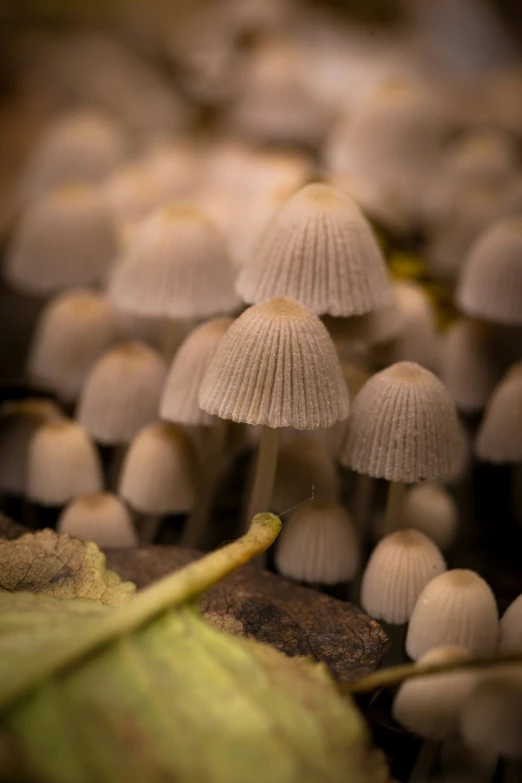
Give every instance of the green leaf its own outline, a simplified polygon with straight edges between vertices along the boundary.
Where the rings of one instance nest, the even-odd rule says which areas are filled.
[[[324,668],[303,659],[287,658],[270,647],[223,633],[203,621],[192,601],[208,586],[266,548],[276,537],[281,522],[272,515],[257,515],[248,535],[149,587],[124,606],[113,608],[90,603],[19,594],[0,594],[0,734],[10,736],[22,762],[18,772],[43,783],[309,783],[377,783],[388,779],[380,756],[370,749],[364,723],[353,704],[340,696]]]
[[[35,533],[28,533],[13,541],[0,541],[0,592],[28,591],[60,598],[80,598],[115,606],[129,601],[137,588],[130,582],[122,582],[118,575],[106,568],[106,557],[94,543],[82,541],[67,534],[59,535],[52,530],[46,529]]]

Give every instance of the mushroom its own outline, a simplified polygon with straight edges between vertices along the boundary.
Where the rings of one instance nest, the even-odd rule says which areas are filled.
[[[168,331],[168,323],[176,320],[199,319],[234,311],[238,307],[239,301],[233,289],[233,271],[223,239],[215,225],[193,206],[171,203],[154,211],[136,230],[122,258],[114,269],[109,282],[109,298],[121,309],[138,314],[165,319]]]
[[[484,408],[494,387],[499,379],[499,368],[495,357],[488,327],[483,322],[463,318],[452,324],[444,336],[442,345],[440,373],[441,379],[447,387],[459,410],[468,414],[478,412]]]
[[[163,516],[188,512],[193,509],[196,501],[196,458],[191,441],[181,427],[165,422],[156,422],[141,429],[131,443],[123,461],[119,483],[119,495],[140,515],[136,522],[141,540],[147,543],[153,542],[158,530]]]
[[[116,237],[112,221],[108,214],[99,188],[92,185],[69,185],[53,192],[28,206],[15,230],[7,255],[4,271],[5,278],[13,287],[27,293],[42,296],[46,296],[66,288],[101,282],[116,254]]]
[[[410,619],[406,641],[406,649],[411,658],[417,660],[429,650],[442,645],[456,645],[464,647],[471,655],[492,653],[497,648],[499,633],[498,612],[494,595],[485,581],[473,571],[464,569],[454,569],[441,574],[429,582],[419,596]]]
[[[356,471],[375,478],[384,478],[389,482],[385,529],[390,531],[397,528],[397,521],[402,514],[405,484],[438,479],[450,473],[455,466],[459,456],[460,432],[454,404],[442,383],[429,371],[412,362],[399,362],[372,376],[362,388],[354,401],[348,425],[348,431],[341,457],[342,463]]]
[[[269,510],[276,467],[280,428],[287,427],[304,430],[330,426],[336,421],[347,417],[349,404],[348,393],[334,346],[319,318],[293,299],[281,297],[268,300],[245,311],[231,326],[222,340],[202,383],[200,394],[200,405],[204,410],[219,417],[262,427],[254,485],[250,500],[248,518],[262,510]]]
[[[61,419],[64,415],[58,406],[50,400],[30,399],[8,403],[1,406],[0,411],[0,490],[4,493],[16,496],[25,497],[27,490],[29,448],[33,437],[38,428],[45,423]]]
[[[156,419],[159,402],[166,375],[166,366],[160,355],[154,350],[139,342],[120,343],[102,355],[94,365],[88,375],[78,403],[77,418],[95,440],[106,445],[128,444],[141,428]]]
[[[418,531],[410,529],[390,533],[380,541],[372,552],[362,576],[360,601],[363,608],[370,616],[387,624],[386,629],[392,641],[392,655],[398,662],[404,659],[406,625],[410,618],[420,594],[431,580],[446,570],[446,563],[437,546],[428,538]]]
[[[62,512],[58,520],[57,529],[59,533],[71,535],[86,541],[92,541],[102,548],[122,548],[135,547],[139,544],[129,512],[123,503],[114,495],[108,492],[95,492],[80,496],[71,501]]]
[[[31,500],[44,506],[62,506],[79,495],[100,491],[103,485],[102,467],[95,447],[85,429],[76,422],[62,418],[43,424],[37,429],[30,443],[28,461],[27,495]]]
[[[438,674],[425,677],[417,677],[403,682],[395,696],[393,704],[393,716],[401,724],[422,737],[424,742],[410,779],[419,780],[428,780],[437,751],[444,740],[458,736],[461,714],[465,704],[477,680],[477,676],[475,672],[463,670]],[[440,664],[470,660],[470,654],[461,647],[448,645],[432,649],[420,658],[419,664]]]
[[[111,305],[101,293],[85,289],[75,289],[58,295],[50,300],[42,312],[37,323],[30,348],[29,357],[27,363],[28,373],[31,378],[46,385],[66,403],[71,404],[77,399],[89,371],[98,357],[120,339],[120,327],[117,314]]]
[[[126,142],[120,128],[107,117],[96,112],[83,110],[60,115],[46,126],[37,141],[23,174],[22,183],[22,194],[24,201],[37,199],[58,187],[72,183],[101,181],[119,164],[125,154]]]
[[[258,303],[273,296],[287,296],[295,299],[317,314],[344,317],[364,314],[392,303],[392,292],[382,253],[370,227],[359,208],[350,197],[326,184],[316,183],[301,188],[280,209],[265,231],[252,258],[242,266],[236,284],[237,291],[245,302]]]
[[[458,508],[455,500],[445,487],[435,482],[431,482],[413,486],[406,495],[404,507],[404,517],[400,527],[410,527],[421,532],[429,538],[442,550],[446,549],[452,545],[456,538],[458,531]]]
[[[278,540],[275,558],[275,563],[278,571],[285,576],[300,582],[319,585],[334,585],[346,582],[353,578],[357,570],[359,559],[359,547],[356,533],[349,516],[340,504],[330,501],[314,499],[301,505],[291,513]]]
[[[457,303],[467,315],[500,324],[515,325],[522,325],[522,216],[504,218],[496,222],[481,234],[473,245],[465,261],[459,278],[456,295]]]
[[[522,361],[513,365],[495,388],[490,398],[478,432],[475,447],[475,452],[480,459],[495,463],[510,463],[514,465],[514,473],[512,477],[513,494],[515,513],[518,519],[522,522]]]
[[[501,619],[500,624],[500,649],[503,651],[518,650],[522,649],[522,593],[509,605]]]

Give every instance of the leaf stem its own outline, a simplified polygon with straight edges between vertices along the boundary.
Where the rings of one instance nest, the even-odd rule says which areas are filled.
[[[381,669],[352,683],[341,686],[341,690],[350,694],[367,693],[381,688],[388,687],[398,684],[407,679],[452,671],[457,669],[472,668],[485,668],[503,664],[517,663],[522,664],[522,651],[507,653],[499,653],[492,655],[482,656],[469,660],[463,660],[440,663],[425,664],[415,663]]]
[[[194,599],[217,582],[264,551],[273,543],[281,529],[281,520],[271,513],[262,513],[255,516],[247,533],[237,540],[207,555],[144,589],[129,603],[115,609],[111,609],[87,623],[81,631],[59,643],[54,641],[23,660],[0,695],[0,710],[20,698],[46,678],[70,666],[83,657],[96,651],[101,647],[131,633],[164,612]]]

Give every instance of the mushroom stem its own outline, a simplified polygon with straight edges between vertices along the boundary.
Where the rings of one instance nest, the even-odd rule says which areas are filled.
[[[406,663],[408,659],[406,652],[406,638],[408,623],[397,624],[385,623],[381,623],[391,643],[391,647],[385,655],[385,665],[390,667],[400,665]]]
[[[208,526],[210,513],[222,475],[229,463],[225,453],[225,444],[227,433],[227,420],[218,419],[208,430],[205,440],[201,470],[202,481],[199,490],[197,504],[187,522],[180,541],[180,546],[187,547],[201,546]]]
[[[424,740],[417,758],[416,762],[410,775],[408,783],[423,783],[428,780],[439,748],[439,743],[429,740]]]
[[[518,463],[513,466],[512,484],[513,500],[515,518],[520,525],[522,525],[522,463]]]
[[[252,519],[256,514],[267,511],[270,507],[277,465],[280,435],[280,429],[262,426],[253,485],[248,505],[248,520]]]
[[[387,496],[384,526],[384,536],[396,530],[400,527],[400,522],[403,511],[406,492],[406,485],[402,482],[389,482]]]
[[[361,540],[365,537],[372,497],[374,484],[374,479],[370,476],[363,474],[357,474],[356,483],[354,505],[354,521]]]
[[[158,536],[162,523],[162,519],[160,516],[152,514],[136,514],[134,518],[134,523],[139,539],[142,544],[153,544]]]

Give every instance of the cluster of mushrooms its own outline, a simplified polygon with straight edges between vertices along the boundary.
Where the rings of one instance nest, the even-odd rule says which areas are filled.
[[[467,479],[471,451],[481,461],[513,465],[513,515],[522,523],[522,171],[519,161],[522,118],[513,85],[522,85],[522,69],[493,71],[482,94],[462,94],[418,68],[411,50],[371,41],[318,18],[313,29],[282,27],[274,37],[274,19],[258,10],[251,16],[267,39],[250,54],[245,76],[215,135],[191,131],[187,112],[167,111],[149,82],[117,80],[121,62],[112,62],[114,84],[126,84],[126,96],[84,88],[84,105],[53,115],[36,140],[18,185],[16,216],[2,274],[9,287],[43,302],[27,357],[27,377],[55,397],[6,403],[0,411],[0,492],[21,498],[30,524],[43,506],[59,510],[56,529],[111,549],[154,542],[166,517],[186,515],[178,543],[203,549],[220,541],[215,497],[238,459],[257,449],[238,508],[237,532],[260,510],[281,514],[285,523],[272,560],[279,574],[312,585],[351,584],[350,596],[387,628],[395,660],[449,663],[499,651],[522,650],[522,595],[499,617],[495,595],[477,572],[446,566],[445,553],[473,522],[461,518],[453,489]],[[426,781],[436,755],[452,781],[492,781],[500,757],[508,780],[519,780],[522,751],[522,665],[508,664],[481,673],[470,669],[410,680],[398,689],[392,710],[397,721],[427,740],[411,780]],[[421,230],[429,275],[451,291],[456,317],[441,331],[431,294],[417,281],[392,279],[383,250],[382,236],[407,238]],[[92,78],[78,48],[57,55],[62,81],[69,65],[77,80]],[[148,94],[143,116],[121,112]],[[110,43],[83,45],[109,59]],[[383,480],[387,484],[385,508],[376,499]],[[345,80],[362,70],[357,90]],[[316,35],[316,59],[305,49]]]

